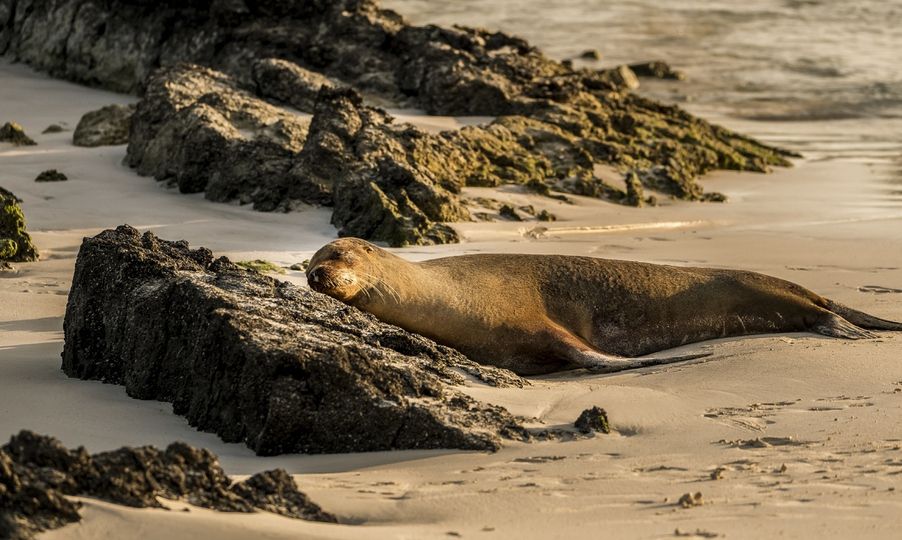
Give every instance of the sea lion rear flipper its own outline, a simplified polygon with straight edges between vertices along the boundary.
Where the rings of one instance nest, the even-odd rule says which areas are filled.
[[[826,304],[827,309],[853,324],[863,328],[878,330],[902,331],[902,323],[879,318],[827,299]]]
[[[854,340],[863,339],[869,339],[877,337],[874,333],[858,326],[838,315],[831,313],[827,314],[823,322],[811,328],[812,331],[822,335],[838,338]]]

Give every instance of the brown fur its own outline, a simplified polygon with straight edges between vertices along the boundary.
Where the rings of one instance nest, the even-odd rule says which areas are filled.
[[[604,371],[614,371],[690,358],[686,357],[628,360],[623,357],[636,357],[686,344],[721,337],[778,332],[810,331],[854,340],[872,335],[849,321],[871,328],[902,330],[902,324],[882,320],[834,303],[798,285],[761,274],[744,271],[675,267],[626,261],[567,256],[485,254],[449,257],[413,264],[362,240],[347,237],[324,246],[312,258],[307,274],[310,287],[370,313],[385,321],[457,349],[478,362],[508,368],[519,374],[537,374],[582,367]]]

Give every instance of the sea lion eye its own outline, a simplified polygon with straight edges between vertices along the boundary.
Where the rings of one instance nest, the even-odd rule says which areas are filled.
[[[373,253],[374,251],[374,249],[370,246],[364,246],[364,248],[365,252],[369,253]]]

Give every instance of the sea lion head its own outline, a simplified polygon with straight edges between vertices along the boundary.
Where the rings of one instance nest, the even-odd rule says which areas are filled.
[[[366,241],[356,238],[341,238],[322,247],[311,258],[306,274],[309,286],[314,290],[337,299],[343,302],[353,304],[367,288],[371,287],[380,276],[378,260],[388,254],[384,250]]]

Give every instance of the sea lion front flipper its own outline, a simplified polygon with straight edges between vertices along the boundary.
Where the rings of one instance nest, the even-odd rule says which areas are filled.
[[[588,352],[584,352],[578,366],[579,368],[583,368],[593,373],[610,373],[652,366],[668,364],[712,356],[711,352],[696,353],[678,356],[666,357],[622,358],[608,356],[600,353]]]

